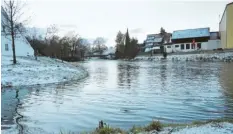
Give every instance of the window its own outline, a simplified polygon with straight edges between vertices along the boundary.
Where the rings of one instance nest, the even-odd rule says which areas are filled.
[[[180,46],[179,45],[175,45],[176,48]]]
[[[5,44],[5,51],[9,51],[8,44]]]
[[[201,48],[201,43],[197,43],[197,46],[200,50]]]
[[[181,44],[181,50],[185,49],[184,48],[184,44]]]
[[[186,49],[190,49],[190,44],[186,44]]]
[[[3,32],[5,32],[5,26],[3,26]]]
[[[167,48],[171,48],[171,46],[167,46]]]

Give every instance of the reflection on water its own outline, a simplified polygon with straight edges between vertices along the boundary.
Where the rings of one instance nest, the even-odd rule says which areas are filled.
[[[172,62],[166,61],[156,62],[138,62],[116,61],[104,61],[100,60],[96,61],[83,62],[83,66],[87,68],[90,74],[87,78],[77,82],[67,84],[36,87],[27,87],[19,89],[6,89],[2,90],[2,127],[2,132],[9,133],[46,133],[59,132],[60,130],[83,131],[89,131],[94,129],[98,124],[98,120],[103,120],[113,126],[127,129],[135,125],[144,125],[154,119],[158,119],[164,122],[190,122],[196,120],[202,120],[220,118],[233,118],[233,64],[219,63],[187,62]]]
[[[220,81],[221,85],[223,88],[223,90],[224,96],[228,96],[224,98],[225,100],[225,115],[228,116],[228,113],[232,113],[233,109],[233,107],[228,107],[228,104],[232,104],[233,106],[232,102],[233,94],[233,68],[231,64],[224,64],[222,68],[221,67],[220,77]]]
[[[23,115],[20,114],[18,110],[19,107],[21,106],[19,96],[18,97],[19,93],[19,91],[17,88],[16,92],[16,96],[15,97],[17,101],[16,102],[16,106],[15,111],[17,116],[15,120],[16,123],[19,131],[19,134],[22,134],[23,132],[23,126],[24,125],[20,124],[20,122],[19,122],[22,117],[23,119]]]
[[[135,64],[130,64],[124,63],[123,64],[119,64],[117,65],[118,73],[118,84],[119,88],[123,88],[130,89],[132,88],[132,83],[137,83],[137,80],[139,71],[138,66],[133,65]]]

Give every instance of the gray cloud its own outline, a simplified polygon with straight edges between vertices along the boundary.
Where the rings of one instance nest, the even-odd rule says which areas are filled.
[[[140,33],[144,33],[144,30],[141,28],[136,28],[129,31],[131,33],[136,33],[136,34]]]

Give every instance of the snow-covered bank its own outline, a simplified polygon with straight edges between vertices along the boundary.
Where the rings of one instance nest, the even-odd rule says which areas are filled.
[[[185,54],[179,55],[169,55],[169,53],[166,60],[175,61],[200,61],[211,62],[215,61],[228,62],[233,62],[233,52],[228,52],[224,53],[216,53],[208,54],[210,53],[196,54],[191,54],[183,55]],[[157,61],[163,59],[162,53],[160,56],[139,56],[134,58],[133,61],[147,60],[152,61]]]
[[[176,128],[169,127],[163,128],[163,130],[159,132],[156,131],[156,130],[148,132],[142,132],[139,134],[233,134],[233,124],[231,123],[225,122],[221,122],[223,123],[210,123],[203,125],[199,125],[183,127],[174,127]]]
[[[61,60],[54,59],[46,57],[38,57],[38,60],[36,60],[32,57],[17,57],[17,63],[16,65],[12,65],[12,57],[4,56],[2,56],[1,73],[1,81],[2,87],[17,86],[21,86],[43,84],[56,83],[70,81],[74,80],[78,80],[86,77],[88,74],[83,67],[79,66],[74,66],[66,62],[62,62]]]
[[[233,124],[224,122],[222,123],[211,123],[201,126],[185,127],[187,128],[181,129],[177,131],[172,132],[172,134],[233,134]]]

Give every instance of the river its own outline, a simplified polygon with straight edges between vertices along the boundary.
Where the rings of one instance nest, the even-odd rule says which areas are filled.
[[[94,129],[98,126],[98,121],[102,120],[112,126],[127,129],[135,125],[145,125],[155,119],[165,123],[188,123],[194,121],[223,118],[233,118],[233,63],[211,62],[182,62],[162,61],[154,62],[146,61],[134,62],[110,60],[91,60],[83,63],[75,63],[81,64],[88,70],[89,76],[82,80],[75,82],[58,85],[52,85],[6,89],[2,89],[1,126],[3,133],[57,133],[61,131],[70,131],[77,132],[90,131]]]

